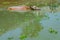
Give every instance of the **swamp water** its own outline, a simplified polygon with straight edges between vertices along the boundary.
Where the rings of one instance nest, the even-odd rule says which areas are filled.
[[[10,12],[5,10],[4,11],[0,11],[0,40],[60,40],[60,12],[55,12],[55,13],[52,13],[45,10],[45,11],[43,10],[44,12],[41,13],[41,16],[40,13],[39,13],[40,11],[39,12],[23,12],[23,13],[20,13],[20,12]],[[36,13],[39,13],[38,15]],[[45,12],[46,11],[46,12]]]

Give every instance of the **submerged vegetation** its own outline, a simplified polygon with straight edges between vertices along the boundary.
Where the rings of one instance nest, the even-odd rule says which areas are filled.
[[[34,12],[35,11],[25,12],[20,13],[22,12],[12,12],[5,10],[1,11],[0,9],[0,35],[2,35],[4,33],[9,31],[10,30],[16,29],[19,25],[19,27],[22,27],[22,32],[19,38],[22,40],[25,40],[25,38],[30,37],[31,38],[36,37],[40,34],[39,33],[43,28],[43,27],[40,22],[44,17],[47,17],[49,20],[49,17],[45,15],[45,13],[40,13],[40,11],[38,12],[38,16],[36,11]],[[55,10],[56,7],[60,6],[60,4],[57,0],[51,1],[53,0],[32,0],[34,1],[30,0],[6,0],[8,1],[4,0],[1,0],[0,3],[0,8],[8,8],[6,7],[17,5],[15,6],[20,5],[34,6],[33,5],[40,7],[40,8],[46,6],[50,6],[48,7],[52,10]],[[48,30],[51,34],[52,33],[56,34],[59,33],[55,30],[51,28]],[[10,40],[14,38],[8,38]],[[44,10],[42,11],[44,12]],[[57,20],[59,20],[58,18]],[[41,14],[43,15],[40,15]],[[21,25],[22,25],[23,26],[21,26]]]
[[[19,13],[19,12],[0,11],[0,18],[1,20],[0,20],[0,35],[1,35],[9,30],[18,27],[18,24],[21,27],[21,24],[23,25],[23,32],[25,32],[25,35],[26,35],[26,32],[28,30],[28,33],[30,33],[31,31],[34,31],[35,33],[38,32],[39,30],[41,30],[41,26],[40,23],[39,24],[40,20],[42,20],[45,17],[45,15],[38,15],[37,17],[36,14],[33,13],[33,12],[26,12],[24,13],[24,12],[23,13]],[[28,36],[29,34],[27,34]],[[31,28],[29,29],[29,28]],[[35,29],[33,30],[33,29]],[[24,31],[24,30],[26,30]],[[30,32],[29,31],[30,30]],[[33,33],[31,35],[33,34]],[[2,27],[1,27],[2,26]],[[35,30],[35,31],[34,30]]]
[[[44,28],[38,23],[36,22],[31,22],[27,25],[25,25],[27,26],[23,28],[23,34],[22,32],[21,36],[26,35],[24,37],[26,38],[27,37],[37,37],[39,32]],[[23,38],[23,39],[24,39],[24,38]]]
[[[49,32],[53,34],[57,34],[59,32],[57,31],[52,28],[51,29],[50,27]]]

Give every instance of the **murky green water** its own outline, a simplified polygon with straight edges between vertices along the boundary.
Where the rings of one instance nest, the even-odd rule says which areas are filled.
[[[60,12],[57,12],[53,13],[47,12],[43,15],[38,15],[38,17],[35,13],[37,12],[34,13],[33,11],[31,12],[22,12],[24,13],[16,12],[4,11],[0,11],[0,40],[60,40],[59,36],[60,38],[60,30],[59,32],[60,28]]]
[[[0,40],[60,40],[60,8],[59,4],[60,6],[60,1],[58,0],[52,0],[54,1],[50,0],[32,0],[34,1],[30,0],[26,1],[28,0],[1,0],[0,3]],[[22,5],[26,5],[31,6],[35,5],[40,7],[42,9],[40,11],[36,11],[22,12],[12,12],[5,9],[8,7],[16,5],[14,6]],[[53,11],[55,12],[52,12]]]
[[[37,36],[38,32],[41,31],[42,28],[43,28],[42,25],[39,22],[44,17],[44,15],[39,15],[37,16],[34,11],[31,11],[31,12],[23,12],[21,13],[21,12],[11,12],[12,11],[2,10],[0,11],[0,38],[1,40],[10,40],[10,33],[11,33],[11,39],[14,36],[14,37],[18,37],[19,39],[21,39],[21,40],[25,38],[24,35],[26,35],[27,37],[34,37],[34,36]],[[17,35],[16,36],[14,36],[15,34],[14,31],[16,32]],[[16,39],[14,38],[14,40],[19,40],[17,38]],[[19,37],[18,37],[18,34],[19,34]],[[15,31],[16,28],[17,30]],[[20,31],[22,31],[21,33]],[[5,36],[7,37],[5,38]],[[22,30],[19,30],[22,29]],[[6,35],[7,32],[7,35]],[[21,37],[20,34],[21,34]],[[18,28],[20,28],[18,29]],[[13,33],[12,32],[13,32]],[[17,34],[18,33],[18,34]],[[13,34],[14,34],[14,35]],[[5,35],[5,36],[4,36]],[[13,40],[13,39],[12,40]]]

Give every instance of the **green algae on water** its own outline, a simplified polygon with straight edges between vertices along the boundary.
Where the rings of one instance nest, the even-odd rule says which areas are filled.
[[[49,33],[56,34],[59,32],[55,30],[56,29],[50,28],[49,29]]]
[[[20,40],[25,40],[23,39],[27,38],[27,36],[23,34],[22,36],[21,34],[20,38],[19,36]]]
[[[30,38],[36,37],[40,34],[37,34],[43,29],[40,23],[39,25],[37,22],[32,22],[34,23],[30,23],[25,27],[23,29],[22,35],[25,35],[28,37],[32,37]],[[22,38],[26,38],[27,37],[23,36]]]

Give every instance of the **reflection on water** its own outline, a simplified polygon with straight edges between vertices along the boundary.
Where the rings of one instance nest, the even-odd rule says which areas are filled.
[[[0,11],[0,33],[1,37],[0,35],[0,40],[24,40],[26,37],[26,40],[60,40],[59,36],[60,37],[59,33],[60,35],[60,30],[59,32],[60,28],[60,12],[52,13],[48,12],[44,12],[47,14],[42,15],[37,15],[39,16],[33,14],[35,13],[32,12],[28,12],[22,13],[14,12],[4,11]],[[51,27],[53,31],[54,30],[52,33],[50,29]],[[57,34],[54,33],[54,31],[57,31]],[[47,17],[44,16],[46,15]],[[43,30],[42,28],[43,26]],[[50,18],[47,18],[48,17]],[[35,38],[35,36],[36,36],[36,37]]]
[[[39,15],[39,16],[34,15],[34,13],[32,11],[31,12],[23,12],[23,13],[20,13],[20,12],[10,12],[10,11],[5,11],[4,9],[3,11],[0,11],[0,18],[1,20],[0,20],[0,34],[1,35],[0,38],[1,40],[5,40],[5,39],[7,40],[6,38],[7,38],[8,36],[11,36],[10,33],[13,35],[13,33],[14,33],[15,36],[15,33],[14,32],[15,30],[13,31],[13,33],[12,32],[12,30],[17,28],[20,27],[20,28],[22,27],[23,29],[22,30],[18,29],[17,33],[16,34],[18,33],[20,34],[18,31],[20,30],[21,31],[23,30],[22,34],[21,34],[21,37],[19,37],[21,39],[22,38],[22,35],[26,35],[26,36],[29,36],[31,34],[31,36],[33,36],[33,34],[35,35],[35,34],[38,34],[38,32],[40,31],[42,26],[41,26],[38,24],[39,22],[37,22],[43,18],[43,15]],[[8,39],[12,39],[12,38],[8,38]],[[11,30],[10,32],[8,31]],[[7,37],[5,38],[5,36]],[[36,33],[34,34],[34,33]],[[27,32],[26,31],[27,31]],[[6,35],[7,35],[7,36]],[[17,36],[18,36],[18,35]],[[4,38],[4,39],[3,39]],[[24,39],[24,38],[23,39]],[[15,39],[16,40],[16,39]]]
[[[33,20],[35,18],[33,14],[31,13],[27,14],[29,13],[22,14],[24,13],[21,14],[21,13],[10,12],[6,11],[0,11],[0,31],[5,32],[5,31],[11,29],[9,28],[14,28],[19,26],[16,25],[19,25],[24,22],[29,20]],[[14,26],[15,27],[13,27],[13,26]],[[0,32],[0,34],[1,34],[1,33]]]

